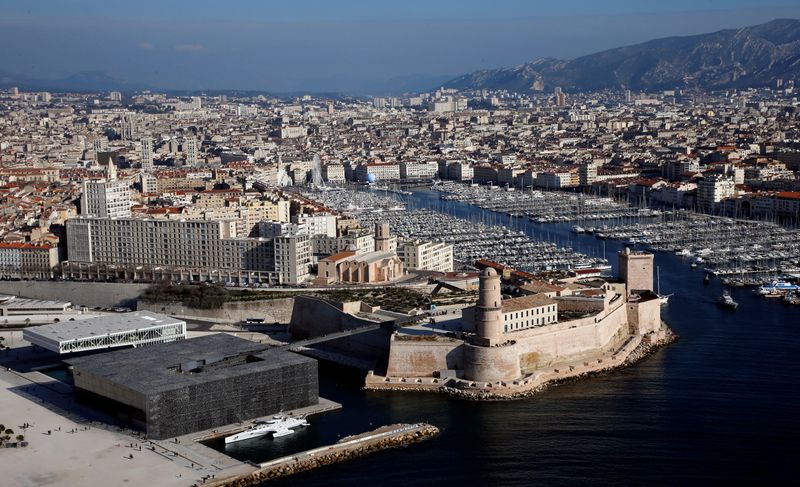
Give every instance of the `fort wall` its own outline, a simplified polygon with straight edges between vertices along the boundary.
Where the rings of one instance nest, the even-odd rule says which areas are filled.
[[[431,336],[399,338],[394,334],[390,341],[389,361],[387,375],[391,376],[414,377],[431,377],[434,372],[445,370],[463,370],[462,340]]]

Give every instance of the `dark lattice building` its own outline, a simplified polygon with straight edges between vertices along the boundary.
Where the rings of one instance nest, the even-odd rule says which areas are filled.
[[[112,406],[117,414],[130,420],[131,424],[145,430],[150,438],[162,439],[247,420],[318,403],[318,377],[316,361],[284,350],[267,348],[263,345],[222,333],[187,340],[70,359],[77,394],[82,399],[99,401]]]

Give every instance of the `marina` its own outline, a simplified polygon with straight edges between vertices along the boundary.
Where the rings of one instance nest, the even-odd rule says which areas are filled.
[[[415,205],[415,209],[411,209],[402,201],[375,191],[356,191],[352,190],[322,191],[305,190],[302,195],[335,210],[358,219],[361,225],[368,229],[381,222],[389,223],[392,232],[400,237],[440,241],[454,245],[454,259],[466,265],[473,265],[478,259],[488,259],[524,271],[534,273],[549,271],[568,271],[576,269],[610,269],[608,262],[604,257],[587,255],[556,243],[534,239],[523,231],[483,220],[463,218]]]
[[[431,187],[441,193],[440,199],[458,201],[492,211],[504,213],[516,217],[524,216],[537,223],[591,221],[654,216],[661,214],[659,210],[631,208],[628,204],[609,198],[577,193],[535,190],[530,188],[518,190],[510,187],[466,185],[448,182]]]
[[[593,236],[599,240],[617,240],[627,245],[655,252],[672,253],[682,258],[691,269],[701,269],[710,276],[719,278],[724,285],[731,287],[761,286],[777,280],[794,281],[800,279],[800,230],[768,222],[707,215],[686,210],[664,211],[635,208],[612,200],[570,193],[535,191],[508,191],[497,187],[493,189],[446,183],[432,187],[442,202],[458,202],[488,211],[505,218],[487,223],[521,230],[528,228],[520,223],[525,216],[532,223],[548,225],[571,222],[570,234],[575,236],[559,242],[565,247],[571,247],[571,240],[581,236]],[[798,289],[793,288],[775,289],[779,297],[787,297],[786,302],[796,304]],[[553,204],[552,212],[545,219],[530,212],[526,208],[540,209]],[[547,231],[532,232],[536,240],[541,240]],[[429,206],[441,213],[442,209],[428,202]],[[406,202],[407,206],[413,208],[419,202]],[[602,212],[588,210],[597,207],[605,208]],[[415,229],[422,223],[416,222],[409,226]],[[763,296],[772,296],[776,293],[762,293]],[[563,268],[568,268],[570,264],[560,263]],[[478,221],[487,222],[485,215]],[[558,201],[570,201],[567,206]],[[544,240],[550,241],[549,232]],[[542,200],[534,204],[529,200]]]
[[[796,332],[797,308],[765,300],[748,289],[732,288],[728,292],[741,305],[734,313],[715,302],[724,290],[718,278],[703,285],[701,269],[691,270],[685,257],[667,251],[656,253],[662,289],[672,294],[661,315],[682,338],[631,369],[585,381],[562,384],[530,400],[466,405],[435,394],[363,393],[363,375],[341,369],[321,371],[321,393],[345,405],[341,413],[317,417],[309,431],[325,432],[324,442],[335,440],[343,428],[355,432],[394,422],[414,422],[422,418],[442,429],[442,436],[397,455],[376,455],[367,462],[341,464],[337,468],[275,481],[275,486],[351,485],[354,478],[370,478],[384,486],[408,486],[407,472],[413,469],[432,483],[458,482],[467,485],[484,485],[494,481],[504,485],[559,484],[568,470],[577,484],[595,484],[600,476],[608,483],[651,482],[655,474],[665,484],[677,484],[687,477],[704,479],[710,467],[720,481],[781,479],[778,467],[792,465],[797,425],[783,419],[792,413],[799,389],[788,385],[798,372],[798,363],[782,359],[800,350]],[[605,242],[609,256],[624,248],[620,240],[603,241],[590,234],[573,234],[570,223],[539,224],[526,220],[516,228],[532,236],[547,235],[586,254],[601,252]],[[517,225],[517,220],[454,201],[442,201],[432,191],[420,190],[404,200],[411,208],[434,208],[468,220]],[[274,442],[252,442],[254,447],[238,450],[235,457],[260,463],[276,456]],[[503,447],[512,436],[521,450],[547,452],[547,455],[519,456]],[[629,451],[623,462],[618,456],[620,447]],[[476,450],[480,444],[492,446],[488,453]],[[766,448],[776,448],[774,455],[759,455]],[[616,424],[617,433],[609,434],[608,423]],[[742,360],[746,346],[750,359]],[[751,441],[738,442],[746,434]]]

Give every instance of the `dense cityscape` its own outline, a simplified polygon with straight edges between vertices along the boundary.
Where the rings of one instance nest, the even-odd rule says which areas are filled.
[[[45,91],[0,79],[0,444],[0,464],[13,469],[9,485],[111,485],[240,486],[297,481],[297,485],[320,485],[330,471],[332,485],[352,485],[356,476],[379,485],[434,485],[456,477],[471,485],[533,485],[523,465],[506,468],[499,444],[516,432],[506,414],[520,418],[520,433],[542,454],[553,445],[552,464],[573,461],[556,426],[587,423],[586,411],[601,411],[594,431],[568,448],[620,431],[642,431],[618,442],[644,456],[629,462],[602,455],[579,464],[591,470],[602,463],[604,483],[649,483],[647,456],[674,456],[672,471],[660,481],[793,481],[787,458],[756,458],[753,464],[714,457],[707,468],[688,458],[740,440],[724,414],[750,414],[733,404],[757,404],[748,456],[759,450],[797,394],[794,357],[800,286],[800,79],[787,67],[781,77],[761,74],[739,87],[745,68],[724,87],[687,74],[677,83],[580,89],[570,64],[539,60],[531,67],[476,72],[427,89],[385,94],[134,89]],[[680,453],[691,440],[669,428],[694,413],[715,415],[697,451]],[[545,470],[548,484],[583,484],[596,480],[590,473]],[[792,396],[779,404],[745,393],[775,382]],[[420,465],[434,462],[439,451],[450,461],[438,474]],[[499,83],[520,77],[527,83],[519,89]],[[691,384],[670,391],[663,382]]]

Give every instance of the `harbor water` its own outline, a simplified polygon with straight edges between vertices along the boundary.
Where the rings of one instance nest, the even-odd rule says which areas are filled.
[[[289,437],[244,442],[226,451],[237,458],[260,461],[336,441],[337,437],[362,432],[388,423],[426,421],[443,430],[438,438],[403,450],[389,451],[273,482],[269,485],[304,486],[387,486],[496,485],[500,486],[559,485],[677,485],[719,483],[739,484],[794,483],[800,436],[800,359],[800,308],[756,296],[749,288],[731,290],[740,307],[734,312],[715,304],[723,289],[716,278],[704,286],[702,271],[691,269],[688,261],[672,254],[656,254],[662,292],[673,294],[662,315],[681,339],[636,366],[599,377],[553,387],[532,398],[511,402],[470,403],[431,393],[362,392],[363,376],[353,371],[320,363],[321,395],[343,404],[343,410],[311,418],[311,426]],[[570,233],[570,224],[535,224],[523,218],[514,219],[454,201],[440,201],[434,192],[423,190],[402,197],[413,207],[433,208],[461,217],[483,218],[496,224],[509,224],[537,238],[547,238],[590,255],[602,256],[603,248],[613,266],[622,244]]]

